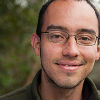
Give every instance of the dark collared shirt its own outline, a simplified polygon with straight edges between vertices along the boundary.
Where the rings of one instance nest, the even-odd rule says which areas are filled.
[[[0,97],[0,100],[41,100],[40,97],[39,93],[37,88],[40,83],[41,79],[41,71],[40,71],[36,74],[35,78],[34,78],[32,83],[25,87],[19,89],[6,95]],[[83,95],[83,99],[81,100],[100,100],[100,94],[93,82],[88,78],[86,78],[84,84],[83,89],[83,93],[82,91]]]

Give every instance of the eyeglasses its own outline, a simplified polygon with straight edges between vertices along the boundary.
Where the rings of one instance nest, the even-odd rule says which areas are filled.
[[[52,31],[44,32],[40,32],[43,33],[47,34],[48,38],[49,41],[55,43],[63,43],[67,42],[70,37],[73,36],[74,36],[77,44],[87,46],[91,46],[96,44],[96,41],[100,39],[100,38],[95,35],[94,33],[84,32],[79,32],[78,34],[74,35],[70,35],[66,32],[57,30],[50,30]]]

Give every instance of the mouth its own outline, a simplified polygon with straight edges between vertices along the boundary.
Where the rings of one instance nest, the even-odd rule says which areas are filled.
[[[68,62],[66,63],[60,62],[55,64],[59,66],[57,67],[59,67],[67,71],[75,71],[79,69],[83,64],[76,62]]]

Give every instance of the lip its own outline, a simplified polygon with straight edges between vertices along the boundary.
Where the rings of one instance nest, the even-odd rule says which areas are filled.
[[[83,64],[79,62],[76,61],[72,62],[68,61],[66,62],[60,62],[56,63],[59,67],[67,71],[75,71],[79,69]]]

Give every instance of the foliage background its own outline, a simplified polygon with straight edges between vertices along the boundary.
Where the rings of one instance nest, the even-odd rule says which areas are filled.
[[[0,0],[0,95],[2,95],[16,89],[25,85],[29,84],[37,71],[40,67],[40,62],[39,57],[35,56],[34,51],[31,46],[30,41],[32,33],[35,32],[36,27],[37,23],[38,13],[41,6],[45,1],[41,0]],[[100,59],[96,64],[93,72],[91,76],[96,83],[98,87],[99,89],[100,87],[100,80],[99,76],[100,72],[99,64],[100,66]]]

